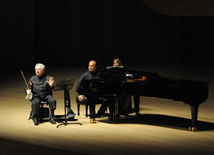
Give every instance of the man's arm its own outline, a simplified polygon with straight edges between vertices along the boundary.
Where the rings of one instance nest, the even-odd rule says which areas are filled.
[[[76,91],[78,94],[79,96],[79,91],[82,85],[82,82],[85,78],[85,74],[84,74],[82,75],[81,75],[76,84]]]
[[[76,91],[78,94],[78,99],[81,103],[84,99],[84,95],[78,93],[81,93],[79,92],[82,85],[82,83],[83,79],[84,81],[85,75],[84,73],[78,80],[76,84]]]

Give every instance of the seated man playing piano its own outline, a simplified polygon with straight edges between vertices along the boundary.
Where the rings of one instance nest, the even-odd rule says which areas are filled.
[[[122,115],[128,115],[129,112],[132,112],[131,101],[131,96],[127,94],[119,94],[118,97],[118,102],[119,114]],[[117,58],[113,60],[113,67],[118,67],[123,68],[122,61],[118,58]]]
[[[126,115],[128,115],[128,113],[132,112],[131,96],[128,94],[120,94],[118,97],[119,103],[118,101],[119,107],[119,114]],[[140,96],[135,95],[134,98],[134,107],[135,107],[134,111],[136,114],[136,116],[139,112],[139,106]],[[123,65],[121,59],[117,58],[113,60],[113,67],[119,67],[123,68]]]
[[[95,60],[91,60],[88,65],[88,71],[81,75],[81,76],[78,80],[76,86],[76,91],[78,94],[77,98],[80,102],[84,102],[82,101],[87,100],[89,102],[90,110],[90,122],[92,123],[96,123],[95,114],[95,102],[99,102],[100,101],[96,99],[96,97],[93,98],[91,95],[86,97],[84,93],[81,93],[85,91],[81,89],[86,89],[82,87],[84,82],[87,81],[95,79],[97,79],[99,75],[99,71],[97,69],[97,62]],[[104,102],[103,103],[98,111],[98,115],[100,116],[104,115],[106,109],[108,104],[108,100],[107,99],[103,99]]]

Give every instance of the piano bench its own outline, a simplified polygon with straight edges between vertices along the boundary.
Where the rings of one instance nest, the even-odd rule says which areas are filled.
[[[87,100],[85,100],[81,102],[78,100],[78,97],[76,97],[77,109],[77,114],[79,117],[80,113],[80,105],[85,105],[86,115],[87,118],[88,116],[88,108],[89,104]]]
[[[85,116],[88,117],[89,116],[88,112],[88,108],[90,104],[89,103],[87,99],[84,99],[81,103],[78,99],[78,95],[76,98],[77,108],[77,114],[79,117],[80,113],[80,105],[85,105]],[[96,106],[97,103],[98,104],[102,104],[103,101],[102,98],[100,98],[94,102]]]

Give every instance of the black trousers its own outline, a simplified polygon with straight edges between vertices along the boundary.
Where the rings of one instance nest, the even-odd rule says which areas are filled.
[[[131,96],[127,94],[119,94],[118,97],[118,102],[119,114],[126,114],[132,111],[131,98]]]
[[[48,104],[51,111],[55,110],[56,108],[56,99],[54,99],[51,95],[47,95],[47,96],[43,98],[39,97],[34,98],[31,100],[32,104],[31,108],[32,106],[33,117],[35,117],[39,118],[40,116],[40,102],[42,101],[46,101]]]
[[[125,94],[120,94],[119,96],[118,94],[119,114],[126,114],[130,112],[132,112],[132,106],[131,99],[131,95]],[[136,95],[132,96],[134,97],[134,111],[135,113],[139,113],[139,106],[140,100],[140,96]]]
[[[98,111],[98,115],[100,114],[104,114],[108,106],[109,106],[109,108],[110,112],[112,108],[111,107],[112,102],[112,98],[93,98],[89,99],[83,99],[85,100],[81,102],[88,102],[90,111],[90,117],[91,119],[96,117],[95,106],[97,104],[101,104],[101,106]],[[78,96],[76,98],[78,101]]]
[[[103,113],[104,113],[108,104],[108,102],[107,101],[103,99],[96,98],[94,99],[90,99],[88,100],[89,104],[90,112],[90,118],[95,118],[96,117],[95,113],[96,114],[95,110],[95,106],[96,104],[100,104],[101,102],[101,106],[99,110],[98,109],[98,113],[102,114]]]

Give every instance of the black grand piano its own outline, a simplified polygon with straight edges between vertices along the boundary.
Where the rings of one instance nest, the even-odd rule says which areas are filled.
[[[126,69],[118,67],[109,67],[106,69],[100,69],[100,74],[98,78],[94,80],[90,80],[87,86],[89,92],[95,96],[101,97],[107,94],[122,94],[120,93],[126,94],[144,96],[171,99],[175,101],[182,101],[186,104],[190,104],[191,110],[192,122],[189,130],[196,131],[197,120],[198,112],[198,108],[201,103],[205,102],[208,97],[208,83],[206,82],[194,81],[181,79],[161,77],[156,73]]]

